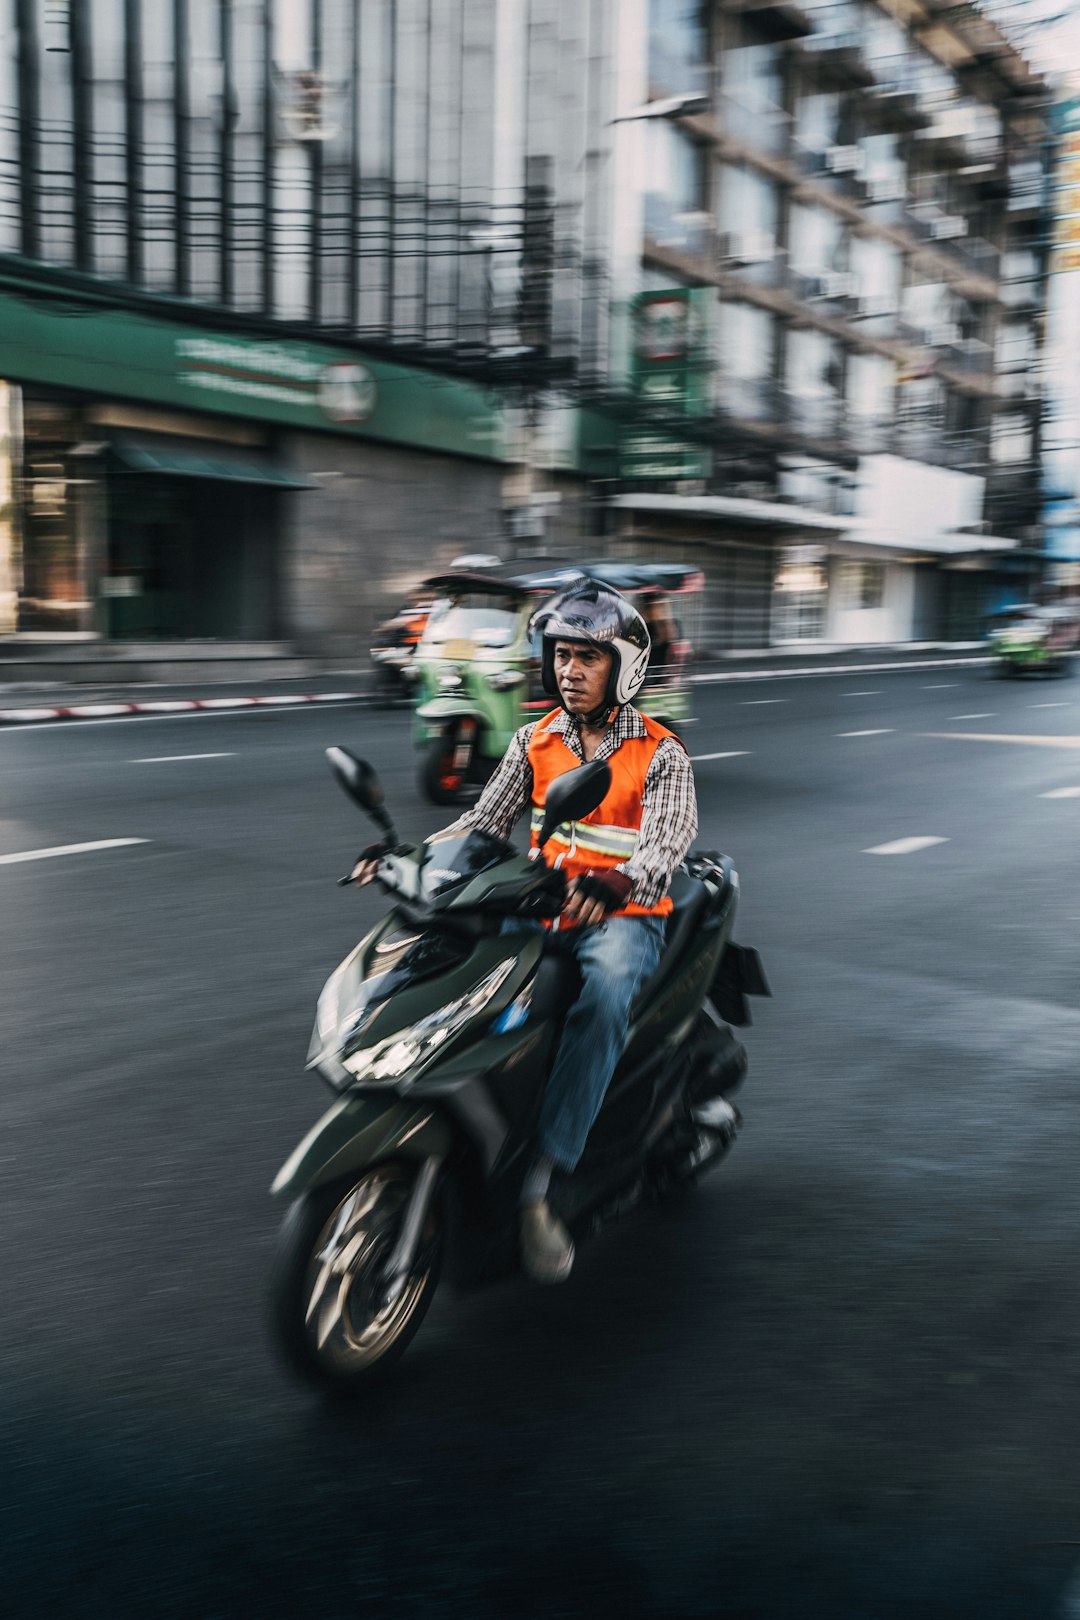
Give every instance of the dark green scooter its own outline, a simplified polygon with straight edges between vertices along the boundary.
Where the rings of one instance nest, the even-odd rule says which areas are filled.
[[[558,934],[504,926],[508,919],[553,919],[563,902],[564,874],[476,830],[415,848],[398,844],[380,863],[377,879],[394,900],[393,908],[332,974],[320,996],[308,1063],[340,1094],[279,1171],[271,1192],[287,1201],[270,1290],[274,1334],[292,1369],[311,1383],[339,1393],[362,1389],[402,1354],[423,1320],[443,1271],[459,1288],[491,1280],[516,1270],[519,1195],[550,1065],[579,982],[572,958],[558,952]],[[622,1059],[577,1171],[552,1183],[552,1199],[577,1242],[645,1199],[694,1177],[729,1150],[741,1119],[728,1098],[744,1077],[747,1055],[728,1025],[749,1023],[746,995],[770,993],[756,952],[731,943],[739,883],[729,858],[696,852],[674,878],[666,948],[655,973],[640,992]],[[565,773],[549,789],[540,839],[541,849],[559,825],[581,819],[602,803],[611,777],[606,762],[592,762]],[[375,772],[342,748],[327,754],[341,784],[396,844]]]

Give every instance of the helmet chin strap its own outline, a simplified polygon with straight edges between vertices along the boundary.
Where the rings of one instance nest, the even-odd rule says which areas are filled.
[[[584,725],[592,728],[612,724],[618,712],[619,705],[612,705],[606,700],[587,714],[576,716],[579,725]]]

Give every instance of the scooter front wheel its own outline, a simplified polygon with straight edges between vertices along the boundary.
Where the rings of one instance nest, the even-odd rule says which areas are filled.
[[[357,1180],[308,1193],[289,1207],[283,1222],[271,1278],[270,1303],[272,1333],[288,1364],[299,1377],[332,1395],[360,1394],[400,1358],[422,1323],[435,1292],[441,1264],[442,1236],[437,1203],[429,1209],[413,1268],[396,1298],[388,1293],[386,1273],[417,1172],[413,1165],[389,1162],[370,1169]]]

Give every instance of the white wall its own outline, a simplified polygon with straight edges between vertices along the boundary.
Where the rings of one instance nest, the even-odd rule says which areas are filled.
[[[829,564],[829,590],[825,639],[833,643],[867,645],[901,642],[912,639],[914,631],[915,567],[910,563],[886,562],[882,607],[874,609],[849,608],[842,606],[841,567],[845,561],[870,561],[874,559],[832,555]]]

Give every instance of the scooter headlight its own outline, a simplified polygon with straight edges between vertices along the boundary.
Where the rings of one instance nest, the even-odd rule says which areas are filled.
[[[436,1052],[471,1022],[496,993],[516,964],[517,958],[511,957],[501,962],[469,991],[411,1026],[370,1047],[343,1056],[341,1061],[353,1079],[371,1083],[392,1083],[413,1070],[421,1068]]]

